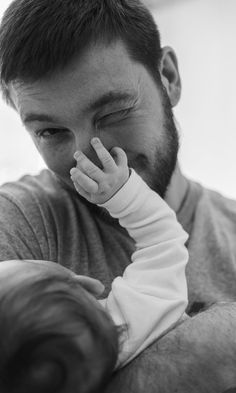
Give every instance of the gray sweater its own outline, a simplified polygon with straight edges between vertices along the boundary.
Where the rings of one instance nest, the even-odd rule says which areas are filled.
[[[125,230],[119,226],[118,221],[112,218],[103,209],[93,205],[81,198],[76,191],[71,191],[63,184],[48,170],[44,170],[37,176],[25,176],[17,182],[4,184],[0,189],[0,260],[13,259],[39,259],[55,261],[71,269],[78,274],[85,274],[100,279],[106,287],[106,295],[109,291],[111,282],[117,275],[121,275],[130,261],[131,254],[134,250],[134,243]],[[194,312],[215,301],[230,300],[236,300],[236,201],[230,200],[213,191],[208,190],[196,183],[189,181],[189,190],[177,215],[180,222],[189,234],[188,246],[190,257],[187,269],[187,274],[189,297],[189,305],[188,310]]]

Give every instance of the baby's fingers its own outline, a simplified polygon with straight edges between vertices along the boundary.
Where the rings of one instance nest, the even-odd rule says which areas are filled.
[[[99,280],[91,278],[86,276],[76,275],[75,277],[81,285],[82,286],[88,291],[95,296],[97,295],[101,295],[104,291],[105,287],[104,286]]]
[[[111,155],[107,149],[106,149],[102,143],[99,138],[95,137],[97,138],[92,138],[91,143],[102,165],[105,172],[112,172],[116,169],[116,165]]]
[[[80,191],[83,190],[87,193],[91,194],[92,193],[96,193],[98,190],[98,184],[92,179],[81,171],[81,170],[77,168],[73,168],[70,170],[71,178],[77,191],[82,195],[84,193]]]
[[[75,158],[77,162],[77,166],[76,167],[82,172],[90,178],[97,182],[101,181],[101,180],[103,177],[103,171],[96,165],[81,151],[77,151],[74,155],[74,159]]]
[[[115,162],[118,167],[126,167],[128,164],[127,156],[123,149],[119,147],[113,147],[110,152]]]
[[[78,183],[74,182],[73,183],[75,188],[79,195],[83,197],[89,201],[91,200],[91,195],[94,195],[84,190]]]

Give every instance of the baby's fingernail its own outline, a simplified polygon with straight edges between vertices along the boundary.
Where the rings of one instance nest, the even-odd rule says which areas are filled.
[[[96,143],[100,143],[100,139],[97,137],[95,137],[91,139],[91,143],[98,144]]]
[[[76,151],[74,154],[74,158],[77,159],[78,159],[81,154],[81,152],[80,151]]]
[[[75,172],[76,174],[76,168],[72,168],[70,171],[70,174],[72,177]]]

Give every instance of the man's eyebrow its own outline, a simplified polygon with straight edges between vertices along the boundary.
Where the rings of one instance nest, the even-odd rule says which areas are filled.
[[[22,116],[22,120],[24,124],[27,123],[38,121],[41,122],[52,122],[56,123],[58,120],[54,117],[47,114],[39,113],[40,114],[34,113],[29,113],[24,116]]]
[[[130,91],[111,91],[104,94],[97,99],[93,102],[89,104],[85,111],[95,111],[107,105],[127,103],[130,103],[136,101],[137,97],[137,92],[133,90],[128,90]]]
[[[111,91],[104,94],[94,101],[87,105],[84,111],[85,113],[97,110],[109,104],[112,105],[112,104],[131,103],[135,102],[137,98],[137,92],[133,90],[127,91]],[[40,122],[44,122],[57,123],[58,119],[50,115],[42,113],[27,113],[26,115],[22,116],[22,120],[24,124],[33,122],[37,121]]]

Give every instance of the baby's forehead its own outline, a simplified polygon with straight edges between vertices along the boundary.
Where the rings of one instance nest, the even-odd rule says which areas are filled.
[[[57,263],[48,261],[36,260],[10,260],[8,261],[4,261],[0,262],[0,282],[4,282],[4,280],[8,280],[12,279],[16,281],[23,276],[33,277],[34,276],[47,276],[56,275],[68,277],[74,274],[70,271]]]

